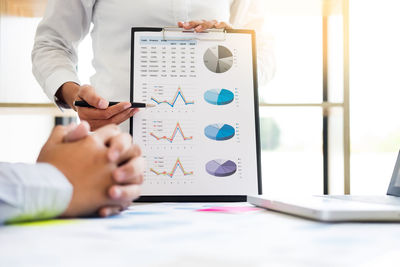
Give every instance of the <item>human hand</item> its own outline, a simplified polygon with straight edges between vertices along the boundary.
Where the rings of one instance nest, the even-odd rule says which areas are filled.
[[[110,152],[116,150],[111,147],[119,147],[127,142],[122,140],[127,140],[126,134],[121,134],[119,128],[115,125],[109,125],[100,129],[93,134],[73,143],[65,143],[64,140],[67,135],[67,127],[57,126],[53,131],[49,139],[42,149],[38,158],[38,162],[46,162],[51,164],[60,170],[72,184],[74,189],[72,198],[67,210],[61,215],[67,217],[82,216],[92,214],[98,212],[103,215],[110,215],[100,211],[105,206],[120,210],[129,206],[132,200],[139,196],[139,185],[142,180],[143,166],[143,161],[140,157],[140,150],[137,146],[131,145],[128,147],[123,145],[119,155]],[[121,190],[121,185],[116,185],[112,176],[114,171],[116,173],[122,170],[129,174],[122,180],[131,185],[125,190]],[[130,164],[122,164],[127,161]]]
[[[107,155],[109,161],[118,163],[118,168],[111,173],[115,184],[108,189],[108,196],[112,199],[122,201],[126,201],[130,204],[133,201],[132,196],[136,195],[138,185],[142,184],[144,178],[143,174],[144,170],[145,162],[141,155],[141,150],[139,146],[132,144],[132,136],[127,133],[121,133],[117,136],[111,138],[108,144],[109,149]],[[105,206],[99,209],[98,214],[103,217],[117,214],[122,210],[126,208],[126,206],[115,205],[113,206]]]
[[[136,157],[135,158],[119,166],[118,170],[113,173],[113,180],[120,186],[114,185],[108,189],[108,195],[111,199],[115,196],[115,192],[119,190],[121,191],[121,198],[131,199],[131,191],[135,190],[133,185],[143,183],[142,167],[143,165],[141,158],[138,161]],[[110,162],[116,161],[118,154],[122,155],[128,152],[132,145],[132,137],[128,134],[124,134],[119,138],[115,138],[111,140],[109,147],[108,155]],[[82,121],[77,127],[76,124],[71,124],[67,126],[67,133],[64,138],[64,142],[73,142],[81,139],[85,137],[89,134],[89,126],[86,121]],[[99,209],[98,214],[103,217],[113,215],[119,214],[121,210],[121,206],[105,206]],[[141,152],[139,147],[135,145],[133,153],[136,155],[140,156]]]
[[[232,27],[229,23],[223,22],[219,22],[216,20],[209,20],[211,21],[205,20],[192,20],[194,21],[184,22],[178,22],[178,26],[186,30],[194,29],[195,32],[201,32],[211,28],[222,29],[232,29]]]
[[[66,132],[66,134],[63,139],[64,142],[72,142],[80,140],[84,138],[89,135],[90,129],[90,128],[89,124],[85,121],[80,121],[82,122],[78,125],[77,125],[74,123],[67,125],[65,130]]]
[[[132,117],[135,113],[139,111],[137,108],[130,108],[130,102],[122,102],[116,105],[109,107],[108,101],[98,95],[93,87],[89,85],[80,86],[77,84],[71,82],[67,82],[62,86],[57,94],[66,104],[78,112],[79,118],[88,122],[92,131],[93,131],[107,124],[119,124]],[[78,100],[84,100],[94,108],[75,107],[73,103]]]

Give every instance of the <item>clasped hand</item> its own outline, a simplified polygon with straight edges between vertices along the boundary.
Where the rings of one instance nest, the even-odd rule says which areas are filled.
[[[73,195],[68,207],[61,216],[66,217],[86,216],[97,213],[101,216],[107,216],[118,213],[129,206],[133,200],[140,195],[140,185],[143,181],[144,161],[142,157],[140,148],[132,143],[132,138],[129,134],[121,132],[118,126],[111,124],[101,128],[89,136],[89,126],[85,121],[78,126],[56,126],[41,151],[37,161],[51,164],[64,174],[73,186]]]

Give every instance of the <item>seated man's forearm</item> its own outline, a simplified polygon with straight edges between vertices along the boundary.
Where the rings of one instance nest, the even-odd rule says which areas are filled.
[[[62,173],[53,166],[46,163],[32,164],[14,163],[16,164],[6,163],[0,163],[0,224],[12,222],[52,218],[60,215],[67,207],[71,199],[73,190],[72,186]]]

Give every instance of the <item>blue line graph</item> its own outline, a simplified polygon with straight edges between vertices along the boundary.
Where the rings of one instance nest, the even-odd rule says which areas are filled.
[[[185,105],[189,105],[194,104],[194,101],[187,101],[184,96],[182,92],[180,87],[179,87],[172,101],[168,101],[166,100],[160,101],[156,99],[153,97],[151,97],[151,100],[155,102],[158,105],[163,104],[167,104],[171,107],[174,107],[176,103],[179,96],[180,96],[183,101]]]

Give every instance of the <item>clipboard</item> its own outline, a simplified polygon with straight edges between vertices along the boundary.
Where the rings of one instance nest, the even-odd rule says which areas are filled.
[[[142,150],[148,164],[146,168],[142,195],[136,202],[226,202],[247,201],[247,194],[262,194],[261,168],[260,128],[259,123],[256,42],[255,31],[240,29],[213,29],[200,33],[175,27],[154,28],[150,27],[133,27],[131,31],[130,101],[140,101],[156,103],[156,107],[150,110],[141,111],[130,120],[130,133],[138,144],[142,146]],[[188,69],[174,70],[174,62],[179,60],[179,56],[173,58],[174,49],[181,48],[181,53],[185,52],[185,58],[190,55],[190,59],[177,63],[184,67],[184,63],[197,61],[197,66],[212,79],[227,80],[230,69],[240,68],[240,62],[235,61],[240,48],[226,47],[231,38],[240,36],[246,39],[248,50],[246,59],[248,72],[247,79],[251,85],[245,98],[238,88],[230,87],[226,89],[219,86],[202,91],[200,95],[194,96],[200,88],[192,88],[185,82],[197,70],[196,65],[189,66],[196,70]],[[226,112],[235,105],[244,110],[248,104],[253,110],[245,110],[249,117],[242,120],[244,125],[250,118],[252,126],[241,128],[241,124],[231,122],[224,124],[217,120],[198,126],[196,120],[186,119],[183,124],[175,116],[173,112],[181,112],[187,118],[191,117],[191,109],[202,105],[205,111],[215,110],[215,114],[220,114],[219,110]],[[190,147],[190,142],[196,143],[197,151],[210,159],[201,159],[189,160],[190,156],[200,154],[184,152],[187,157],[179,157],[180,153]],[[241,151],[248,149],[251,158],[241,160],[234,149],[235,141],[241,143]],[[178,88],[173,99],[171,84],[155,85],[162,78],[171,79]],[[193,48],[206,43],[208,48],[203,51],[203,63]],[[216,66],[213,58],[216,53],[226,56]],[[217,156],[223,149],[232,151],[231,157],[226,155]],[[155,119],[157,111],[164,119]],[[193,142],[202,139],[205,145]],[[202,113],[193,110],[193,114]],[[204,180],[211,181],[208,185]]]

